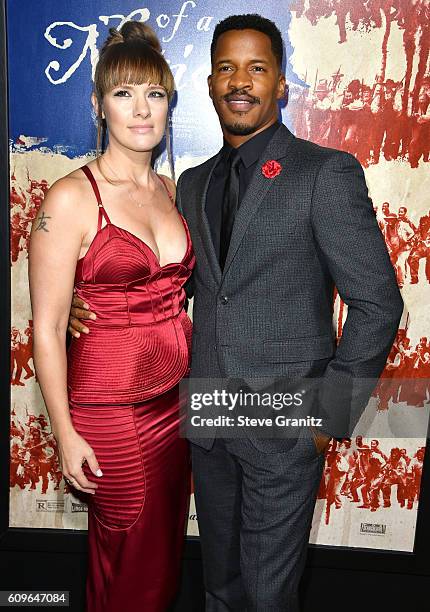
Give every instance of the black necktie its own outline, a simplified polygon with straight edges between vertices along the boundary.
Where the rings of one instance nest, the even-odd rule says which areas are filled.
[[[223,201],[222,218],[220,240],[220,266],[223,271],[230,242],[235,216],[239,206],[239,165],[241,158],[238,149],[232,149],[229,158],[230,169],[225,188]]]

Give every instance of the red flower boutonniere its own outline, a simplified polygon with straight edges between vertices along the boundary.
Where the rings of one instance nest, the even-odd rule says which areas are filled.
[[[275,160],[268,160],[268,161],[264,163],[262,167],[262,171],[263,175],[267,178],[272,179],[279,175],[282,169],[282,166]]]

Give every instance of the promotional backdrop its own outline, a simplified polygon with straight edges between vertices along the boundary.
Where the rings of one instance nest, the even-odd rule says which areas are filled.
[[[429,0],[370,0],[352,3],[348,0],[246,0],[232,0],[222,9],[215,0],[162,1],[136,2],[132,0],[45,0],[39,3],[25,0],[7,3],[10,125],[12,312],[11,345],[11,434],[10,527],[86,528],[86,508],[65,485],[61,475],[46,412],[35,376],[32,358],[32,324],[27,275],[29,231],[48,187],[57,179],[85,163],[95,153],[95,123],[90,101],[93,73],[99,50],[111,27],[118,27],[128,19],[147,21],[157,33],[176,80],[177,93],[172,110],[173,147],[176,175],[213,155],[223,143],[218,122],[207,92],[206,78],[210,71],[209,47],[215,23],[229,15],[255,11],[275,21],[283,34],[286,50],[285,72],[289,83],[289,103],[281,109],[283,121],[297,136],[352,153],[361,161],[380,226],[386,241],[407,308],[385,371],[360,425],[366,436],[330,446],[315,512],[311,535],[312,543],[409,551],[413,548],[425,437],[392,438],[385,436],[394,410],[411,419],[429,407],[427,386],[418,387],[412,399],[393,391],[392,379],[429,379],[430,347],[429,339],[430,263],[429,157],[430,151]],[[347,308],[336,297],[333,323],[340,338]],[[198,535],[197,516],[191,503],[188,534]],[[156,169],[169,173],[165,155],[160,155]]]

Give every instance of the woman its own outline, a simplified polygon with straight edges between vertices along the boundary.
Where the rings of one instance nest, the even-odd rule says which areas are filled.
[[[173,204],[174,182],[155,174],[151,167],[151,155],[167,130],[168,103],[174,93],[174,80],[153,30],[141,23],[128,22],[118,31],[112,30],[102,49],[95,74],[94,107],[99,120],[98,141],[103,141],[105,127],[110,138],[106,151],[94,161],[56,182],[47,194],[32,230],[29,271],[34,325],[34,362],[58,447],[64,476],[69,484],[89,497],[89,569],[87,583],[87,609],[92,612],[130,611],[160,612],[167,609],[176,592],[189,490],[189,458],[186,440],[179,437],[179,380],[188,373],[191,335],[191,323],[184,310],[184,285],[195,263],[187,225]],[[74,289],[97,316],[89,322],[90,334],[74,338],[66,355],[65,340],[71,299]]]

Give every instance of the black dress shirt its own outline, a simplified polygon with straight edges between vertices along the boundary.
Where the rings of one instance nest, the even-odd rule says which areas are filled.
[[[228,158],[232,147],[225,141],[221,153],[221,157],[212,174],[208,189],[205,208],[208,220],[216,254],[219,260],[220,248],[220,236],[222,216],[223,199],[225,187],[229,172],[229,165]],[[240,153],[241,161],[239,165],[239,178],[240,182],[239,193],[239,207],[241,203],[255,171],[257,162],[263,153],[275,133],[280,126],[278,122],[275,123],[250,139],[241,145],[238,149]]]

